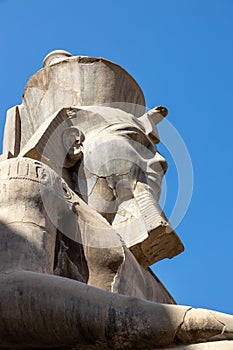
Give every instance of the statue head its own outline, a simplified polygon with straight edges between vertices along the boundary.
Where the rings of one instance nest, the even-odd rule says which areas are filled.
[[[22,104],[10,110],[7,117],[4,156],[9,158],[19,156],[32,158],[46,163],[57,172],[86,203],[104,217],[120,235],[129,248],[149,239],[149,243],[145,245],[142,256],[147,255],[146,264],[149,265],[158,260],[158,249],[152,253],[154,244],[160,244],[162,235],[170,241],[172,231],[176,248],[172,242],[171,252],[165,257],[172,257],[184,248],[170,226],[158,203],[163,176],[167,168],[167,164],[156,148],[159,138],[156,125],[168,114],[166,108],[159,106],[145,113],[145,100],[142,90],[133,78],[121,67],[105,59],[82,56],[73,56],[68,52],[60,50],[51,53],[44,59],[44,67],[31,77],[25,89]],[[150,256],[145,252],[149,250]],[[162,246],[161,252],[165,252]]]
[[[78,112],[74,110],[70,120],[72,125],[63,131],[63,142],[67,155],[64,164],[66,168],[70,168],[75,185],[75,191],[91,206],[100,213],[111,223],[115,223],[121,219],[120,216],[123,212],[123,206],[128,206],[135,211],[136,209],[135,194],[140,186],[157,202],[160,196],[162,179],[167,167],[166,161],[159,153],[151,137],[151,133],[145,124],[146,117],[141,118],[137,118],[121,109],[117,108],[102,106],[93,106],[80,109]],[[155,113],[161,113],[160,107]],[[147,115],[148,120],[151,117]]]

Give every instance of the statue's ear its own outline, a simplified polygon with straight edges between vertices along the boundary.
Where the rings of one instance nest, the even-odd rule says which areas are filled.
[[[83,150],[83,142],[85,138],[85,137],[81,130],[80,130],[76,127],[70,127],[66,129],[65,129],[62,134],[62,139],[63,145],[66,151],[66,157],[65,161],[64,166],[68,168],[74,166],[76,162],[82,158]]]
[[[157,127],[156,125],[164,119],[168,113],[167,107],[159,106],[150,110],[142,116],[138,118],[143,125],[146,131],[146,134],[149,136],[153,143],[157,144],[160,140],[159,137]]]

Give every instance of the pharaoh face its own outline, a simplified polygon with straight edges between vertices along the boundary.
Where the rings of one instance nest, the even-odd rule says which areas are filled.
[[[75,182],[75,191],[92,207],[100,213],[112,224],[116,224],[123,221],[127,221],[139,215],[140,209],[137,203],[137,198],[139,193],[147,192],[150,197],[156,204],[160,196],[162,179],[167,167],[166,161],[159,153],[147,133],[143,124],[140,120],[121,110],[108,107],[95,107],[95,110],[82,111],[76,114],[72,118],[73,127],[67,130],[65,134],[65,140],[70,140],[67,144],[68,152],[68,164],[75,163],[73,169],[73,178]]]

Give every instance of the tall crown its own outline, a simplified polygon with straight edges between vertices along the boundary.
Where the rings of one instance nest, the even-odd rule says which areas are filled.
[[[29,80],[25,88],[23,96],[22,104],[16,108],[8,111],[8,119],[10,124],[18,120],[20,124],[20,134],[24,136],[20,141],[20,150],[24,146],[34,133],[42,124],[46,120],[54,113],[63,107],[103,105],[121,109],[138,117],[144,114],[145,110],[145,101],[143,93],[136,81],[122,68],[118,65],[112,62],[102,58],[96,58],[85,56],[73,56],[69,52],[62,50],[56,50],[48,54],[45,58],[43,64],[43,68],[34,74]]]
[[[133,114],[141,114],[142,106],[145,106],[145,101],[143,93],[136,81],[123,69],[118,65],[112,62],[102,58],[96,58],[84,56],[73,56],[68,52],[61,50],[51,52],[44,58],[44,68],[31,77],[25,89],[23,101],[26,105],[34,103],[34,113],[39,114],[51,114],[63,106],[79,105],[84,106],[116,103],[129,104],[133,105],[127,111]],[[138,105],[141,106],[140,112],[136,111]]]

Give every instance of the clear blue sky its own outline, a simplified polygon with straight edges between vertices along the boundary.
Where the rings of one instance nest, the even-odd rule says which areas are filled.
[[[1,47],[0,66],[0,123],[1,137],[7,109],[16,104],[20,104],[24,86],[31,75],[41,68],[44,56],[52,50],[60,48],[67,50],[76,55],[102,56],[119,64],[134,76],[143,89],[148,107],[162,104],[168,107],[169,111],[168,119],[176,128],[186,144],[192,160],[194,172],[194,190],[190,207],[182,222],[176,229],[186,248],[185,253],[171,260],[166,260],[155,265],[153,269],[174,297],[178,303],[233,313],[233,285],[232,270],[233,230],[231,222],[233,206],[232,202],[233,194],[232,176],[233,122],[232,110],[233,88],[233,0],[148,0],[144,1],[130,0],[107,1],[49,0],[0,0],[0,43]],[[166,149],[161,149],[171,163],[167,174],[168,194],[165,208],[169,217],[177,195],[177,176],[175,167]]]

